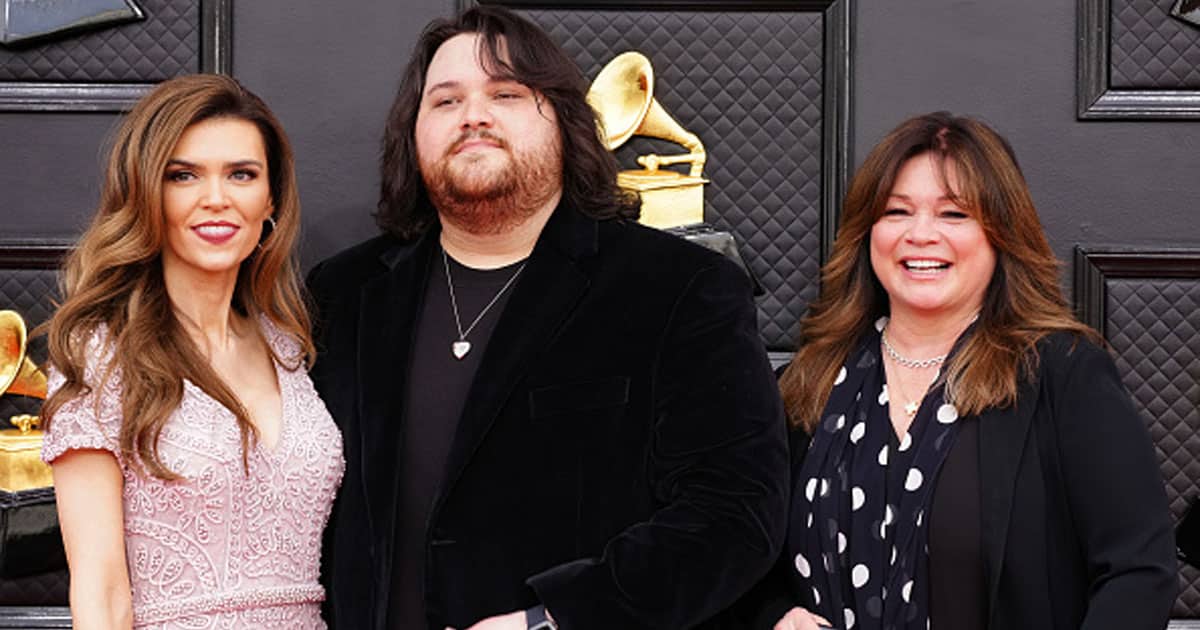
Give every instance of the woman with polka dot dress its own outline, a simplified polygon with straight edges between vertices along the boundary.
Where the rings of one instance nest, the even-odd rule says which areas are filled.
[[[1175,563],[1166,499],[1148,434],[1095,332],[1074,320],[1058,287],[1058,267],[1009,144],[986,124],[937,112],[905,121],[872,150],[851,184],[832,255],[823,272],[821,294],[802,323],[800,350],[779,381],[794,430],[794,487],[787,545],[776,572],[754,592],[758,627],[793,630],[827,627],[870,630],[1099,629],[1164,628],[1176,590]]]

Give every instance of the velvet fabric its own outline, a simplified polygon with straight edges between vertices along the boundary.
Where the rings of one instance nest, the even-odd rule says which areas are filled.
[[[726,608],[766,572],[782,547],[790,482],[785,427],[777,390],[759,337],[748,278],[727,259],[675,237],[631,223],[593,220],[561,205],[549,220],[494,330],[468,397],[429,523],[423,564],[429,628],[466,627],[482,618],[544,603],[563,629],[735,628]],[[308,280],[317,308],[318,360],[311,375],[345,436],[347,472],[326,537],[323,556],[327,620],[335,630],[382,629],[390,593],[398,480],[396,460],[412,335],[437,241],[436,230],[409,244],[381,235],[315,267]]]
[[[982,550],[989,629],[1076,630],[1160,630],[1165,627],[1178,587],[1174,546],[1165,492],[1149,436],[1107,352],[1085,340],[1060,332],[1039,343],[1040,362],[1036,379],[1022,384],[1016,406],[986,411],[978,417]],[[792,605],[811,607],[811,593],[790,587],[793,559],[784,554],[770,574],[736,608],[749,627],[769,629]],[[794,467],[803,458],[808,440],[800,431],[793,433]]]

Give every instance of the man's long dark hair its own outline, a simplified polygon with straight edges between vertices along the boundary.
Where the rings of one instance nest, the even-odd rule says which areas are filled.
[[[563,168],[563,201],[592,218],[637,218],[641,206],[636,197],[622,191],[616,184],[617,162],[602,142],[595,113],[585,99],[588,84],[577,66],[542,29],[502,7],[476,6],[454,18],[434,20],[423,32],[403,76],[388,118],[383,142],[381,195],[375,217],[379,227],[403,240],[415,239],[437,221],[436,210],[431,206],[419,168],[414,131],[428,68],[434,55],[443,43],[459,34],[472,33],[480,36],[481,65],[492,77],[520,82],[545,97],[555,110],[562,144]]]

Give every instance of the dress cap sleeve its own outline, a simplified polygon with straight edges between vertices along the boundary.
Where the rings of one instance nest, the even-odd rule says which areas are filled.
[[[99,330],[89,339],[86,350],[87,364],[84,371],[84,381],[90,389],[63,404],[54,415],[53,420],[45,431],[41,455],[43,461],[51,463],[67,451],[81,449],[96,449],[109,451],[120,459],[120,444],[119,440],[121,425],[120,375],[118,369],[106,374],[112,358],[112,351],[104,331]],[[51,367],[48,371],[48,394],[52,395],[65,385],[65,377]]]

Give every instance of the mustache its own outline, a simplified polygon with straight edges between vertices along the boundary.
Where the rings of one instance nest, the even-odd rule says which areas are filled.
[[[494,143],[500,148],[507,149],[508,145],[503,139],[487,130],[476,129],[466,131],[461,134],[447,150],[447,155],[457,153],[464,144],[471,141],[483,139]]]

